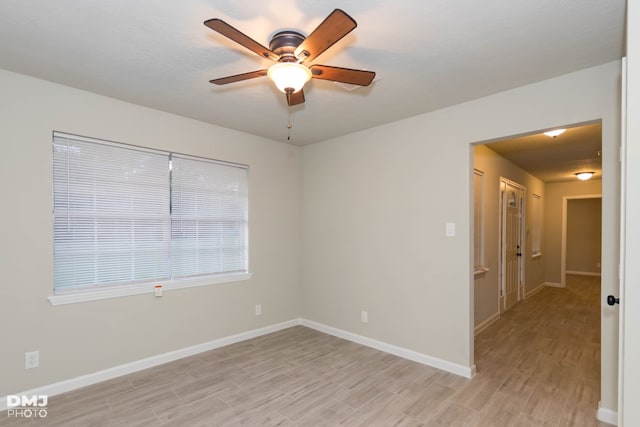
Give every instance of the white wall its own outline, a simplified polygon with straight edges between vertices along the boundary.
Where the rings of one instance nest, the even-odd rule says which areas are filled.
[[[531,233],[526,233],[533,228],[533,216],[531,212],[531,204],[532,194],[536,194],[542,197],[542,202],[545,202],[545,183],[519,167],[484,145],[475,145],[474,150],[474,168],[484,172],[484,232],[485,265],[489,268],[488,272],[474,277],[474,324],[477,326],[498,313],[498,300],[500,268],[500,177],[519,183],[526,188],[525,205],[524,267],[524,275],[525,295],[544,283],[544,254],[540,257],[532,258],[531,243],[532,245]]]
[[[7,325],[0,350],[0,396],[50,383],[303,315],[309,319],[468,367],[473,365],[473,277],[471,263],[471,182],[472,158],[470,144],[558,126],[603,119],[603,295],[617,292],[618,181],[619,65],[618,61],[306,147],[301,149],[0,70],[3,110],[0,119],[4,137],[0,173],[5,201],[16,207],[1,210],[0,266],[5,282],[0,288],[0,323]],[[51,200],[51,130],[61,131],[250,164],[251,269],[256,275],[247,282],[176,291],[159,300],[146,295],[55,307],[46,302],[52,283]],[[616,409],[617,312],[603,310],[602,406]],[[41,350],[41,368],[24,371],[24,351]],[[446,222],[457,223],[457,236],[445,237]],[[259,319],[253,316],[253,305],[262,302],[264,314]],[[369,323],[360,323],[360,309],[369,311]]]
[[[0,287],[0,321],[3,331],[0,347],[0,397],[159,354],[299,317],[300,313],[298,266],[299,240],[299,148],[226,129],[0,70],[2,153],[0,157],[0,178],[3,200],[0,216],[0,269],[3,283]],[[255,275],[248,281],[167,292],[157,300],[150,294],[53,307],[46,299],[52,292],[52,180],[51,137],[54,130],[241,163],[249,164],[250,206],[250,269]],[[24,352],[40,350],[40,368],[25,371]],[[263,304],[262,317],[254,316],[254,304]]]
[[[617,154],[619,142],[619,62],[614,62],[375,128],[305,147],[302,154],[302,281],[303,317],[468,367],[473,366],[473,288],[471,231],[472,151],[469,144],[560,126],[602,119],[604,172],[603,225],[603,295],[617,290],[619,190]],[[605,314],[602,323],[603,346],[602,363],[602,404],[604,408],[616,409],[617,318]],[[445,237],[446,222],[457,223],[457,237]],[[368,310],[369,323],[360,323],[360,310]]]

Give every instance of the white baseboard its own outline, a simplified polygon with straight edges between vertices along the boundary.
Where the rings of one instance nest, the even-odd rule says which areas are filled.
[[[545,286],[546,284],[547,283],[543,282],[539,284],[539,285],[532,289],[528,292],[525,293],[525,299],[528,298],[542,290]]]
[[[552,282],[546,282],[545,281],[544,286],[550,287],[561,288],[565,288],[565,287],[562,283]]]
[[[156,366],[218,348],[292,327],[300,324],[300,318],[288,321],[218,339],[208,342],[157,355],[89,374],[28,390],[14,393],[20,395],[42,395],[53,396],[64,393],[101,382]],[[0,399],[0,412],[7,409],[7,397],[3,395]]]
[[[570,271],[568,270],[564,273],[574,275],[590,276],[597,277],[601,277],[601,273],[597,272],[593,272],[577,271]]]
[[[494,323],[499,320],[500,316],[501,315],[497,312],[491,316],[480,323],[474,328],[474,336],[476,336],[486,329]]]
[[[204,343],[149,357],[89,374],[20,392],[14,394],[27,396],[40,395],[53,396],[64,393],[153,367],[183,358],[285,329],[299,325],[303,325],[327,334],[332,335],[388,353],[468,378],[472,378],[475,374],[475,365],[468,367],[403,348],[304,319],[299,318],[265,327],[218,339]],[[7,397],[3,395],[0,399],[0,412],[7,409]]]
[[[618,412],[610,409],[604,408],[601,405],[601,401],[598,404],[598,409],[596,417],[598,420],[616,426],[618,425]]]
[[[342,330],[313,321],[302,319],[300,324],[324,333],[376,349],[391,354],[413,361],[468,378],[472,378],[476,372],[476,366],[466,366],[455,363],[400,347]]]

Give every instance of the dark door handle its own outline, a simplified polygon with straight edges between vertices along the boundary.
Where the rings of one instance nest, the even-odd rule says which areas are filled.
[[[614,304],[619,304],[620,302],[619,298],[616,298],[612,295],[608,295],[607,298],[607,304],[611,306],[616,305]]]

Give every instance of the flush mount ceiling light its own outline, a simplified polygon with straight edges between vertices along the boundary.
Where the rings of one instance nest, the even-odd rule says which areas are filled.
[[[557,129],[546,132],[543,134],[549,137],[555,138],[560,135],[566,131],[566,129]]]
[[[579,172],[581,173],[576,173],[575,175],[579,180],[584,181],[589,180],[594,174],[594,172]]]
[[[268,76],[275,84],[279,90],[285,93],[289,91],[293,93],[297,92],[302,89],[306,82],[307,82],[312,78],[311,70],[307,67],[301,64],[292,62],[283,62],[272,65],[268,70]]]

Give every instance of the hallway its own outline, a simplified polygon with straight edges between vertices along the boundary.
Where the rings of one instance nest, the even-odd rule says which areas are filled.
[[[600,277],[567,275],[567,288],[544,288],[502,315],[501,319],[477,336],[475,340],[475,360],[479,378],[488,377],[501,384],[485,409],[488,425],[552,425],[575,426],[607,426],[595,419],[600,393]]]

